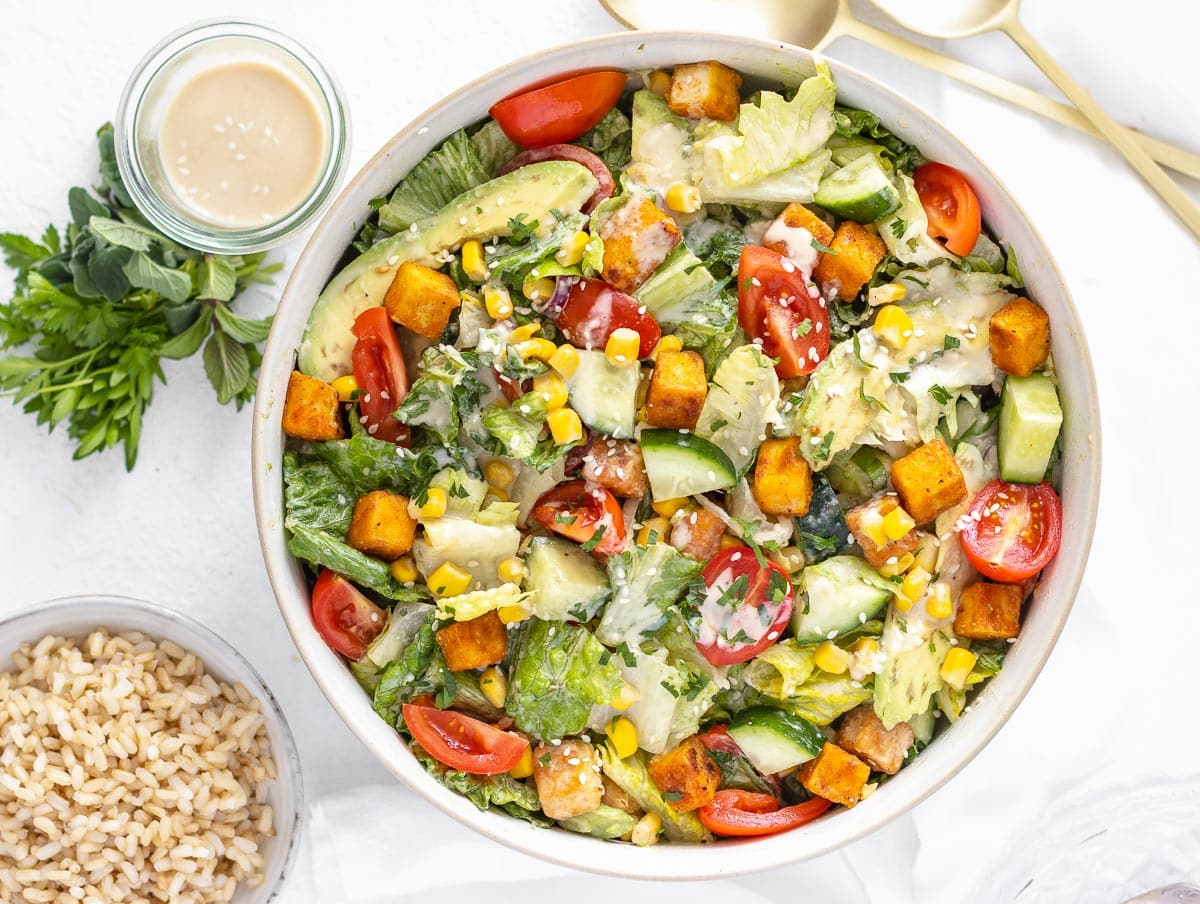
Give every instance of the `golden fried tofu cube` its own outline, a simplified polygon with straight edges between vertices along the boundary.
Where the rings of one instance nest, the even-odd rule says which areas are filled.
[[[282,428],[287,435],[300,439],[315,442],[342,439],[345,435],[341,417],[337,390],[332,385],[294,370],[289,377],[282,417]]]
[[[893,775],[899,771],[909,750],[914,743],[914,733],[908,722],[899,722],[891,729],[886,729],[874,709],[873,702],[858,706],[845,715],[838,729],[835,740],[838,746],[866,762],[875,770]]]
[[[565,740],[558,744],[540,744],[533,750],[534,778],[542,811],[551,819],[568,819],[594,810],[600,805],[604,791],[597,754],[591,745],[578,740]]]
[[[721,780],[721,770],[710,756],[698,736],[693,735],[672,750],[652,757],[647,764],[647,770],[655,784],[674,809],[681,812],[689,812],[709,803],[714,799]]]
[[[776,220],[790,229],[805,229],[818,242],[826,247],[830,247],[835,235],[834,229],[819,216],[798,202],[790,202]],[[790,250],[786,242],[780,241],[772,242],[766,241],[764,245],[784,255],[789,255]]]
[[[412,549],[417,523],[408,512],[409,497],[378,489],[361,497],[356,502],[347,537],[347,544],[367,554],[390,561],[400,558]]]
[[[886,245],[875,231],[853,221],[847,220],[839,225],[830,241],[824,243],[835,253],[821,253],[812,276],[824,290],[834,289],[836,297],[844,301],[853,301],[871,278],[876,268],[886,255]]]
[[[992,358],[996,366],[1007,373],[1019,376],[1027,376],[1045,365],[1050,349],[1049,317],[1041,307],[1028,299],[1019,297],[1008,303],[993,314],[989,326],[989,339]]]
[[[1020,584],[1003,584],[981,581],[965,588],[961,594],[954,623],[954,633],[970,639],[989,640],[1015,638],[1019,633],[1023,591]]]
[[[880,525],[884,516],[899,507],[899,501],[895,494],[887,493],[873,498],[849,510],[845,515],[848,528],[869,564],[878,569],[887,564],[892,564],[905,554],[913,552],[920,545],[920,538],[917,531],[911,530],[897,540],[889,540],[881,532]],[[886,541],[882,545],[877,541],[881,537]]]
[[[801,454],[801,437],[788,437],[777,439],[768,439],[761,444],[755,469],[752,487],[753,494],[763,512],[768,515],[801,517],[807,514],[811,503],[813,486],[810,466]]]
[[[702,562],[706,562],[716,555],[720,548],[721,539],[726,529],[725,522],[704,508],[699,508],[685,515],[673,524],[670,535],[669,542],[685,555]]]
[[[392,320],[418,334],[433,339],[439,338],[445,329],[453,312],[460,305],[460,295],[454,280],[448,275],[412,261],[404,261],[400,265],[384,299],[384,305]]]
[[[827,742],[817,757],[801,765],[798,775],[802,784],[810,793],[847,807],[852,807],[860,800],[871,770],[868,764],[835,744]]]
[[[706,117],[723,121],[734,121],[739,113],[742,78],[736,71],[715,60],[679,65],[674,68],[671,83],[666,97],[670,110],[677,115],[692,118]]]
[[[926,524],[942,512],[964,501],[967,496],[967,489],[962,472],[950,449],[942,439],[938,438],[920,447],[891,464],[891,480],[905,509],[918,525]]]
[[[604,243],[604,248],[601,275],[604,280],[622,292],[633,292],[652,274],[681,240],[681,234],[673,219],[658,208],[648,196],[633,197],[608,217],[600,226],[599,233]]]
[[[693,429],[706,399],[708,386],[703,357],[693,350],[676,351],[662,351],[658,353],[648,387],[645,412],[646,421],[652,426],[677,429]]]
[[[599,435],[592,439],[583,458],[582,473],[585,480],[598,484],[618,496],[626,498],[641,498],[649,492],[649,482],[640,446],[635,442],[627,440],[618,440]]]
[[[497,612],[493,610],[472,620],[452,623],[436,632],[435,638],[441,649],[448,668],[452,671],[467,671],[495,664],[503,660],[507,653],[507,631]]]

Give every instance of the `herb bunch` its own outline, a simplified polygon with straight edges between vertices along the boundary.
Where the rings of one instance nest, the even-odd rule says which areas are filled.
[[[69,436],[76,441],[75,460],[123,443],[127,470],[135,466],[145,410],[152,400],[155,380],[166,383],[161,360],[187,358],[201,350],[205,370],[221,405],[234,401],[238,408],[251,398],[261,355],[258,347],[269,331],[271,318],[251,319],[232,312],[235,296],[252,283],[269,283],[282,264],[264,265],[265,253],[228,257],[183,248],[149,225],[135,208],[120,179],[115,157],[112,127],[107,124],[98,131],[100,183],[92,192],[76,186],[67,193],[71,222],[62,232],[51,224],[38,240],[12,233],[0,233],[0,251],[16,274],[14,298],[0,309],[0,350],[24,349],[26,353],[0,357],[0,391],[51,430],[64,422]]]

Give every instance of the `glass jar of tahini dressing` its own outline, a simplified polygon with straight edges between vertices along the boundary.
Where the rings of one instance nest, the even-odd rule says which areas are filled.
[[[266,25],[241,21],[213,21],[195,24],[167,37],[144,58],[126,85],[116,120],[117,156],[120,173],[133,202],[152,224],[187,247],[219,253],[251,252],[281,244],[316,218],[332,199],[344,176],[349,150],[348,118],[342,94],[325,68],[299,44]]]

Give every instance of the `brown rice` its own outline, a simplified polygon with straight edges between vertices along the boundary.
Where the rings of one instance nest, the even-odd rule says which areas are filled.
[[[14,653],[15,672],[0,673],[0,902],[214,902],[231,900],[239,882],[257,886],[263,882],[261,841],[275,832],[265,784],[276,777],[260,703],[241,685],[215,681],[196,655],[169,641],[158,641],[139,632],[111,633],[97,629],[81,642],[51,635]]]

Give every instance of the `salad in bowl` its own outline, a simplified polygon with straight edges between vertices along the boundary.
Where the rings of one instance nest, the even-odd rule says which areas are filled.
[[[970,175],[924,156],[867,110],[841,105],[826,66],[791,88],[754,82],[717,60],[646,71],[593,70],[495,100],[488,118],[447,136],[383,197],[311,309],[283,401],[282,502],[289,549],[310,575],[312,627],[345,661],[375,709],[434,778],[476,804],[532,823],[639,845],[777,834],[861,805],[960,718],[1003,664],[1035,585],[1062,541],[1060,403],[1046,310],[1025,294],[1015,251],[985,227]]]

